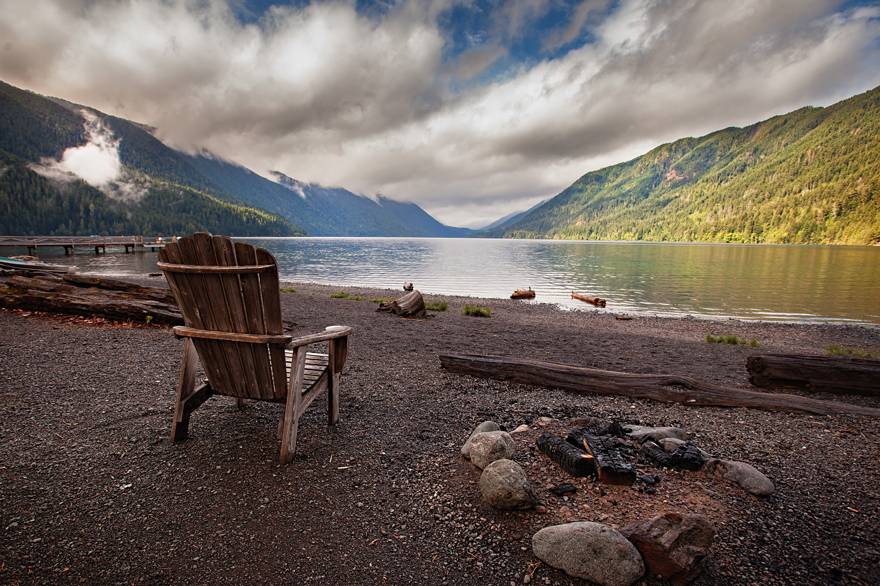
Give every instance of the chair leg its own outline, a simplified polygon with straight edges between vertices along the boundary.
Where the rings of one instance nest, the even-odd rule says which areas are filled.
[[[302,390],[306,356],[306,348],[298,348],[294,350],[293,362],[288,382],[288,391],[283,418],[281,443],[279,460],[282,465],[286,464],[292,460],[295,452],[299,418],[302,401]]]
[[[333,426],[337,424],[339,420],[339,386],[340,378],[339,374],[331,373],[328,382],[328,425]]]
[[[195,382],[197,355],[191,339],[187,337],[184,341],[183,355],[179,375],[175,408],[171,431],[171,442],[181,441],[187,438],[190,410],[185,409],[185,400],[192,395],[195,388]]]

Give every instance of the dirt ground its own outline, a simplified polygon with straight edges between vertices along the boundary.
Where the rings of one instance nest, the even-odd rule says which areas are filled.
[[[130,328],[0,310],[0,583],[84,583],[519,584],[569,584],[577,581],[538,563],[530,551],[531,536],[543,526],[574,519],[621,525],[663,510],[704,512],[716,523],[718,536],[700,584],[880,584],[880,421],[865,418],[774,413],[742,409],[699,408],[614,397],[596,397],[454,375],[440,369],[437,354],[448,350],[507,354],[631,372],[684,374],[737,388],[749,388],[744,362],[750,354],[772,351],[823,353],[828,344],[880,348],[880,331],[864,327],[796,325],[640,317],[622,322],[609,313],[561,311],[546,305],[432,296],[449,301],[449,309],[427,320],[406,320],[377,312],[369,299],[389,292],[347,289],[367,297],[363,302],[329,298],[335,288],[295,284],[296,292],[282,295],[284,312],[294,334],[313,332],[336,323],[355,327],[342,387],[341,424],[329,432],[322,402],[315,402],[301,424],[295,462],[278,467],[276,430],[281,406],[251,403],[241,412],[230,398],[213,398],[193,415],[188,441],[173,445],[167,441],[181,347],[168,330],[155,327]],[[491,418],[509,430],[542,416],[560,419],[594,416],[641,424],[682,426],[694,433],[698,444],[714,454],[751,463],[775,481],[776,494],[763,500],[700,473],[666,473],[653,495],[627,487],[600,487],[581,479],[567,501],[547,489],[566,478],[531,448],[534,437],[519,433],[517,454],[546,506],[546,512],[497,512],[480,502],[477,470],[459,456],[459,448],[475,424]],[[758,348],[705,343],[706,334],[733,334],[761,342]],[[491,306],[490,319],[462,316],[465,301]],[[837,397],[842,400],[880,407],[880,399]]]

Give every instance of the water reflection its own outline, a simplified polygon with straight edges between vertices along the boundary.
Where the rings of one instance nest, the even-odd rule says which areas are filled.
[[[537,301],[557,303],[571,309],[594,309],[570,298],[570,291],[577,290],[609,299],[608,310],[676,315],[806,321],[852,321],[880,323],[880,247],[788,246],[535,241],[476,239],[330,238],[246,239],[271,251],[278,260],[283,279],[330,284],[398,288],[405,281],[413,281],[422,292],[506,298],[515,288],[530,286],[538,292]],[[155,272],[156,254],[53,256],[52,262],[71,262],[88,271],[115,274]]]

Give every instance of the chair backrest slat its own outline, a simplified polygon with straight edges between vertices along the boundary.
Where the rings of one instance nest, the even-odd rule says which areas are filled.
[[[263,318],[263,304],[260,285],[260,278],[257,273],[241,274],[240,279],[241,290],[248,333],[268,334]],[[254,346],[253,351],[255,367],[256,380],[261,393],[270,393],[274,397],[275,384],[273,378],[268,346]],[[257,265],[256,250],[252,245],[238,242],[234,245],[236,257],[239,265],[244,266]]]
[[[187,326],[204,330],[257,334],[282,334],[277,268],[274,258],[267,251],[242,243],[234,243],[227,237],[198,233],[165,246],[160,255],[160,262],[178,265],[163,271],[180,306]],[[255,344],[224,340],[194,339],[194,344],[213,388],[219,394],[258,399],[283,399],[286,395],[287,378],[283,347],[271,344]],[[233,271],[223,270],[216,267],[253,267],[271,265],[272,269]],[[216,269],[201,270],[202,266]]]
[[[263,319],[268,334],[283,334],[283,326],[280,302],[280,294],[278,274],[277,270],[260,274],[260,283],[263,312]],[[270,357],[274,383],[274,394],[276,398],[283,398],[287,395],[286,364],[283,347],[270,348]],[[264,249],[256,249],[256,257],[258,264],[276,264],[275,258]]]
[[[182,273],[171,273],[165,272],[165,276],[181,310],[186,325],[198,329],[210,329],[202,316],[202,312],[208,310],[203,304],[202,296],[197,293],[195,280],[190,275]],[[192,258],[191,248],[188,244],[190,239],[181,239],[177,242],[168,244],[160,251],[159,256],[160,261],[176,264],[189,264],[186,259]],[[222,377],[218,368],[219,364],[213,348],[209,344],[198,341],[193,341],[201,362],[206,373],[211,380],[220,380]]]
[[[215,275],[220,284],[225,304],[230,331],[240,333],[247,333],[244,305],[238,275],[231,273],[220,273]],[[242,392],[250,398],[260,398],[260,392],[254,374],[255,364],[252,346],[248,348],[243,347],[239,344],[227,342],[224,346],[228,356],[234,355],[241,373],[237,381]],[[234,246],[230,238],[221,236],[213,236],[211,242],[216,265],[223,267],[237,267]],[[229,365],[234,371],[237,366]]]

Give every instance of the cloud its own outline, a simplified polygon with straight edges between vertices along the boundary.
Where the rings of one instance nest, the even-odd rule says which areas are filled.
[[[59,96],[157,127],[158,136],[183,149],[206,148],[265,174],[273,168],[298,179],[415,201],[450,223],[488,220],[557,192],[586,171],[632,157],[663,142],[736,124],[746,124],[808,104],[825,104],[880,84],[879,17],[877,8],[846,9],[831,1],[622,0],[602,9],[603,2],[584,2],[575,9],[568,28],[547,31],[546,46],[566,49],[553,60],[536,55],[486,79],[486,72],[510,60],[508,44],[547,12],[548,1],[501,3],[495,13],[496,33],[453,60],[447,59],[450,32],[437,23],[453,2],[403,1],[378,14],[359,14],[353,2],[323,2],[300,7],[273,7],[258,19],[242,22],[222,0],[96,2],[84,0],[0,0],[0,79],[46,94]],[[587,30],[590,43],[578,47],[577,42]]]
[[[72,173],[95,187],[104,187],[119,178],[121,166],[118,150],[119,141],[113,137],[112,132],[107,129],[96,115],[86,110],[80,110],[84,119],[88,142],[81,146],[66,149],[56,167],[61,171]]]
[[[141,198],[145,192],[145,187],[128,177],[121,163],[119,155],[119,141],[98,115],[86,109],[81,109],[87,140],[86,144],[66,149],[59,160],[45,158],[39,163],[30,165],[32,169],[38,173],[53,180],[65,183],[79,179],[100,190],[109,196],[117,199],[133,201]]]
[[[467,81],[479,76],[499,60],[503,57],[507,55],[507,49],[497,44],[491,43],[492,44],[479,45],[463,52],[459,56],[455,61],[450,68],[452,74],[458,79]]]
[[[547,36],[542,45],[543,51],[551,51],[556,50],[574,41],[581,33],[591,15],[603,11],[608,7],[610,0],[582,0],[577,6],[567,26],[552,32],[551,34]]]

